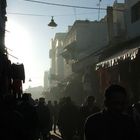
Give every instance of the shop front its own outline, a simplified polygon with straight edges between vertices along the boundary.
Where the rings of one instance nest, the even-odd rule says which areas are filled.
[[[139,74],[140,68],[140,44],[138,41],[136,44],[136,42],[133,44],[126,43],[127,46],[124,46],[125,49],[121,49],[112,55],[111,55],[105,59],[96,64],[96,72],[97,70],[100,86],[99,84],[100,93],[103,95],[105,89],[111,84],[119,84],[125,87],[128,93],[129,93],[129,97],[133,103],[139,100],[140,98],[140,72]],[[109,49],[108,51],[110,51]]]

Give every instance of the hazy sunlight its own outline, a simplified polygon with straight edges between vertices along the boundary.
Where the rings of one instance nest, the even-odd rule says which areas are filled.
[[[23,85],[24,89],[28,88],[29,85],[31,85],[28,80],[31,78],[35,78],[36,79],[32,81],[32,83],[33,86],[37,85],[41,85],[42,84],[38,83],[40,75],[38,75],[36,74],[39,68],[37,68],[35,64],[36,60],[34,58],[34,53],[33,48],[32,39],[29,32],[26,29],[15,22],[11,20],[10,19],[7,23],[6,31],[7,29],[5,42],[7,49],[8,47],[9,56],[9,60],[10,58],[11,62],[17,63],[23,63],[25,68],[26,80],[25,84]],[[11,56],[12,55],[18,58],[18,59],[15,58]],[[36,75],[37,77],[37,78],[35,77]]]

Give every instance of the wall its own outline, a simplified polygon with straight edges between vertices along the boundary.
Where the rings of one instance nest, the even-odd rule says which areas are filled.
[[[93,52],[107,45],[108,43],[108,38],[107,23],[105,22],[98,22],[94,21],[96,22],[92,22],[88,24],[79,24],[79,27],[77,27],[77,50],[79,54],[79,58],[77,59],[80,59],[84,57],[88,54],[88,53]]]
[[[60,78],[61,79],[65,78],[64,77],[64,59],[61,54],[63,50],[63,41],[62,40],[58,40],[58,45],[56,47],[56,76],[57,74]]]
[[[51,50],[51,63],[50,74],[55,74],[55,50],[56,52],[55,47],[55,43],[53,39],[51,42],[52,49]]]
[[[127,27],[128,39],[138,37],[136,36],[140,36],[140,20],[137,21],[133,23],[131,21],[131,7],[137,3],[138,2],[140,1],[138,0],[126,0],[126,11],[125,15]]]
[[[70,76],[70,74],[71,76],[73,72],[72,71],[72,66],[71,62],[67,63],[64,59],[64,78],[66,78]]]
[[[114,36],[124,36],[126,32],[126,27],[124,15],[125,8],[125,4],[123,3],[118,3],[114,2],[113,9],[114,9],[113,12],[113,22],[115,27],[114,32]]]

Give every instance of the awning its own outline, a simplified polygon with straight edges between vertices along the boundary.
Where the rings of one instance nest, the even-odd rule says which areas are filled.
[[[78,72],[84,70],[86,67],[97,64],[99,61],[99,56],[91,55],[79,61],[72,64],[72,71],[74,72]]]
[[[118,64],[118,60],[124,60],[128,58],[130,58],[130,60],[131,60],[135,59],[137,54],[140,47],[140,46],[132,49],[126,49],[120,52],[119,52],[112,56],[108,58],[103,61],[100,62],[96,64],[96,70],[97,70],[101,67],[110,67]]]

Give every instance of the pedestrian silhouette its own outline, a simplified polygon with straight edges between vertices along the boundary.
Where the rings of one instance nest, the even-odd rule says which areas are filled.
[[[38,123],[38,119],[37,112],[35,107],[32,103],[30,97],[31,99],[30,95],[31,97],[30,93],[24,93],[22,97],[22,101],[18,108],[19,112],[23,115],[23,120],[24,118],[23,123],[24,135],[24,139],[29,140],[35,140],[37,136]]]
[[[49,100],[47,105],[50,111],[51,119],[51,129],[52,131],[53,121],[53,114],[54,110],[53,112],[54,109],[52,103],[52,102],[53,101]]]
[[[56,129],[58,120],[59,109],[59,105],[57,101],[55,99],[53,109],[53,129],[54,133],[56,133]]]
[[[85,102],[80,108],[80,112],[79,125],[79,129],[80,139],[83,140],[84,138],[84,125],[87,117],[91,115],[100,111],[100,108],[96,105],[96,101],[94,96],[88,96],[85,101]]]
[[[138,139],[135,127],[134,122],[128,115],[124,114],[126,108],[127,102],[127,93],[125,89],[122,86],[118,85],[111,85],[106,89],[105,94],[105,101],[104,99],[105,109],[101,112],[97,113],[89,117],[88,118],[85,124],[85,136],[86,140],[91,140],[95,139],[100,140],[128,140],[126,139],[133,140]]]
[[[50,111],[46,104],[45,103],[45,98],[41,97],[39,99],[39,103],[37,107],[37,113],[39,121],[39,128],[40,138],[43,140],[47,140],[49,136],[49,132],[51,129],[51,120]]]
[[[76,105],[72,104],[74,103],[72,102],[70,97],[66,97],[65,100],[65,104],[62,105],[60,109],[58,121],[58,125],[62,138],[62,139],[67,140],[72,140],[72,139],[76,133],[76,132],[78,129],[79,113],[79,111]]]
[[[0,119],[0,139],[8,140],[11,139],[17,140],[21,139],[19,140],[24,140],[23,137],[23,118],[22,114],[18,111],[16,109],[16,101],[13,95],[9,94],[4,97],[3,104],[3,110],[1,110]]]

